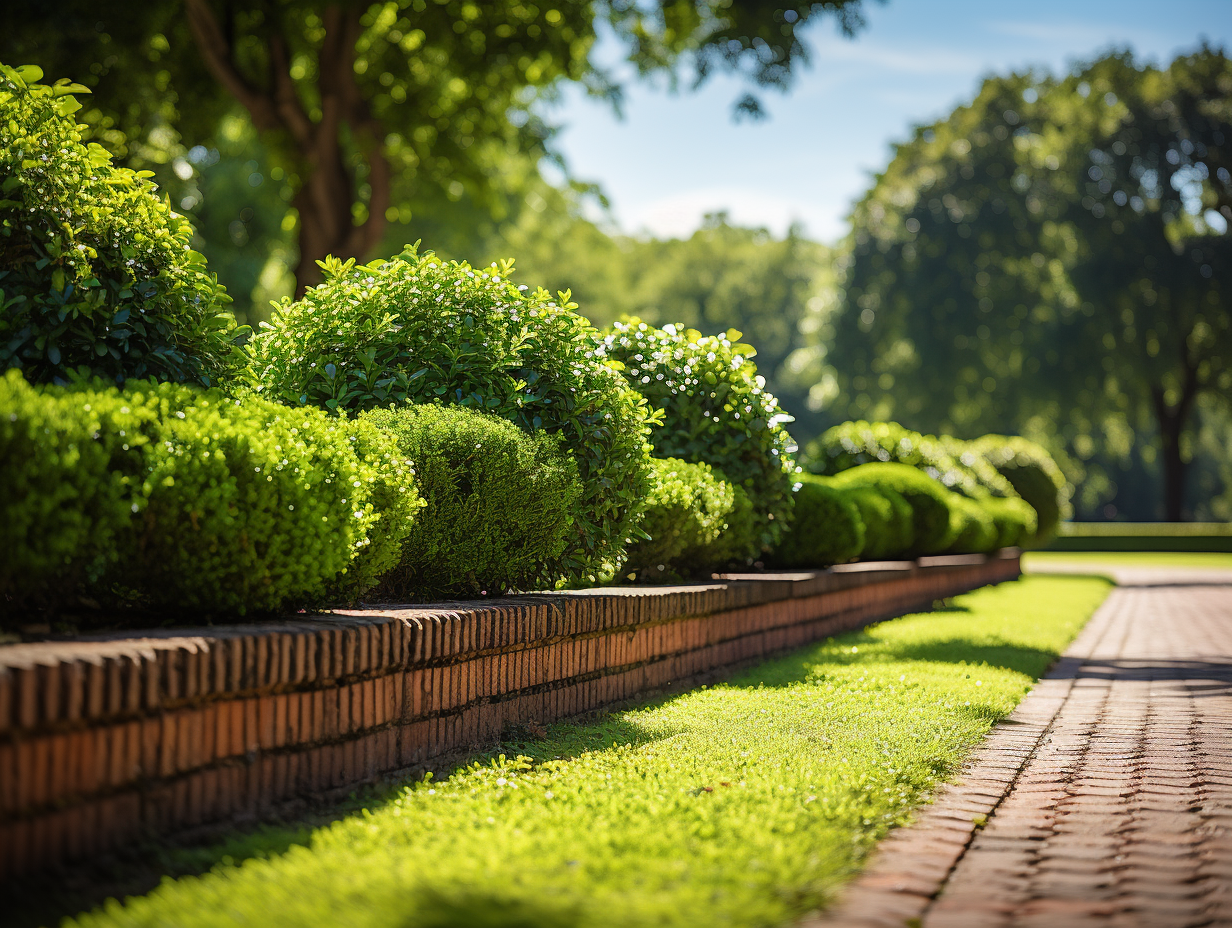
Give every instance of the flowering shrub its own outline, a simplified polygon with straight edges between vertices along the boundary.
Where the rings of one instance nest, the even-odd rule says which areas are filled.
[[[651,418],[646,403],[596,351],[591,328],[564,293],[558,302],[543,290],[530,291],[511,282],[512,262],[480,269],[408,249],[394,258],[365,265],[330,258],[323,262],[325,281],[296,302],[286,300],[249,344],[255,387],[265,395],[293,405],[314,405],[339,410],[362,410],[403,403],[458,405],[490,412],[526,430],[559,433],[563,446],[574,455],[583,487],[570,546],[563,556],[572,577],[594,577],[613,572],[640,512],[647,476],[646,449]]]
[[[739,342],[741,333],[731,330],[721,336],[707,336],[683,326],[669,325],[659,329],[637,319],[616,324],[599,343],[607,356],[621,363],[626,379],[663,415],[663,425],[651,435],[654,456],[711,465],[727,480],[743,489],[752,505],[759,549],[768,551],[791,516],[795,445],[783,424],[792,419],[781,410],[774,396],[768,393],[752,359],[756,350]]]

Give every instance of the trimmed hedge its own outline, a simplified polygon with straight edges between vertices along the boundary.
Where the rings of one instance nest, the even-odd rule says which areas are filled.
[[[630,385],[641,393],[662,416],[662,426],[652,433],[653,453],[658,458],[676,458],[692,463],[708,463],[723,473],[725,479],[742,487],[751,502],[758,533],[759,550],[770,550],[791,516],[795,445],[783,425],[791,419],[767,390],[752,359],[756,349],[738,342],[742,334],[733,329],[721,336],[707,336],[681,325],[667,325],[659,329],[635,318],[616,324],[598,345],[607,357],[619,362]]]
[[[916,467],[940,482],[947,488],[979,500],[991,493],[1001,496],[1013,495],[1013,488],[981,456],[954,439],[926,435],[907,429],[895,422],[871,422],[856,420],[834,426],[808,444],[803,456],[807,469],[815,473],[833,475],[862,464],[895,462]]]
[[[396,257],[363,265],[331,258],[322,263],[325,281],[296,302],[285,301],[248,345],[257,390],[291,405],[314,405],[339,410],[381,409],[393,402],[456,405],[488,411],[528,431],[560,433],[564,446],[574,454],[584,490],[564,559],[572,577],[593,579],[614,572],[640,512],[647,488],[647,440],[651,418],[645,401],[596,351],[594,330],[565,297],[557,303],[542,288],[531,293],[511,282],[512,263],[480,269],[418,253],[412,245]]]
[[[244,360],[235,340],[246,332],[224,308],[231,301],[214,276],[207,273],[203,256],[190,249],[192,230],[187,220],[172,211],[145,173],[114,166],[102,146],[82,143],[82,130],[71,116],[81,107],[71,94],[89,90],[62,80],[52,87],[38,83],[43,73],[36,67],[11,68],[0,65],[0,368],[20,367],[31,382],[61,382],[91,374],[119,382],[135,377],[215,386],[239,369]]]
[[[1042,547],[1056,536],[1060,522],[1070,516],[1069,497],[1069,486],[1062,472],[1046,449],[1036,443],[1017,436],[986,435],[972,443],[973,449],[980,454],[1012,484],[1016,493],[1033,507],[1037,515],[1037,526],[1017,542],[1024,547]]]
[[[909,465],[894,463],[868,463],[843,471],[833,478],[834,486],[870,485],[878,489],[887,488],[900,494],[910,506],[912,511],[913,541],[905,554],[912,556],[936,554],[947,551],[956,538],[952,515],[954,494],[923,472]]]
[[[567,573],[565,554],[576,524],[578,505],[583,493],[575,460],[561,448],[559,436],[543,432],[528,434],[497,416],[464,407],[402,406],[361,413],[357,423],[388,433],[396,442],[399,454],[413,461],[417,491],[426,504],[410,528],[394,565],[369,598],[376,602],[474,596],[555,586]]]
[[[851,483],[843,488],[849,499],[856,505],[865,528],[864,546],[859,555],[863,560],[879,560],[900,557],[911,550],[914,538],[913,516],[911,507],[903,496],[887,486],[876,487],[870,484]]]
[[[725,481],[708,463],[695,464],[669,458],[652,460],[652,485],[639,529],[650,537],[634,542],[629,548],[627,565],[631,577],[640,580],[675,580],[726,565],[736,550],[746,552],[754,540],[750,504],[742,489]]]
[[[14,371],[4,379],[5,427],[0,432],[0,484],[29,488],[29,493],[3,495],[0,518],[13,550],[26,552],[20,570],[6,574],[3,594],[17,608],[64,605],[83,590],[108,601],[226,615],[291,608],[364,588],[391,565],[418,506],[410,468],[381,434],[353,430],[347,422],[314,409],[292,409],[257,398],[237,399],[180,385],[130,381],[125,390],[99,386],[32,388]],[[63,504],[48,508],[43,489],[67,475]]]
[[[848,490],[831,479],[802,473],[794,487],[794,519],[785,530],[779,543],[767,558],[767,562],[781,567],[823,567],[856,559],[864,549],[866,529],[858,507]]]
[[[982,504],[959,494],[953,494],[949,501],[951,505],[951,527],[954,538],[948,550],[953,553],[988,553],[996,549],[999,535],[998,528],[991,515]]]
[[[1037,512],[1027,501],[1018,497],[989,497],[980,503],[992,518],[997,529],[997,540],[996,547],[1001,548],[1023,545],[1034,537],[1037,527]]]

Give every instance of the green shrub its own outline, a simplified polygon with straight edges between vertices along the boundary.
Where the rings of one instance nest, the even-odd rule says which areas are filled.
[[[110,468],[118,445],[145,442],[150,418],[132,410],[120,396],[63,398],[46,394],[28,384],[19,370],[9,370],[0,380],[0,511],[0,596],[8,613],[56,606],[70,599],[87,579],[94,578],[115,554],[116,538],[128,525],[132,509],[122,474]]]
[[[80,106],[71,93],[89,91],[61,80],[54,87],[39,84],[40,69],[0,67],[0,368],[20,367],[31,382],[64,382],[82,371],[120,382],[131,377],[212,385],[229,376],[244,359],[234,340],[243,333],[224,307],[230,300],[214,277],[206,272],[204,258],[189,248],[191,226],[156,195],[147,173],[115,167],[101,145],[84,145],[72,115]]]
[[[996,548],[1004,548],[1022,545],[1024,541],[1033,537],[1036,531],[1037,521],[1036,511],[1029,503],[1019,497],[990,497],[980,503],[993,519],[998,532]]]
[[[0,480],[31,492],[4,498],[4,533],[21,557],[5,584],[18,608],[66,603],[82,589],[108,602],[218,614],[273,611],[361,592],[394,562],[418,505],[409,465],[386,437],[313,409],[291,409],[259,398],[233,399],[216,390],[130,380],[124,390],[98,384],[32,389],[14,371],[4,379],[6,418]]]
[[[956,494],[949,491],[938,481],[910,465],[877,462],[859,465],[839,473],[834,479],[835,486],[865,484],[880,489],[884,487],[899,493],[911,507],[913,542],[906,553],[913,556],[935,554],[946,551],[955,540],[951,516]]]
[[[785,529],[778,545],[767,558],[768,563],[783,567],[818,568],[849,561],[859,556],[864,547],[865,529],[858,507],[845,488],[838,486],[830,479],[802,473],[793,489],[795,499],[793,520]]]
[[[752,504],[761,550],[770,550],[791,515],[795,447],[783,424],[792,419],[781,410],[774,396],[768,393],[752,359],[756,349],[739,343],[740,333],[732,329],[722,336],[706,336],[678,324],[657,329],[635,318],[615,325],[600,344],[607,356],[621,363],[629,383],[663,413],[663,425],[651,435],[654,456],[708,464],[718,469],[727,480],[742,487]]]
[[[913,541],[913,521],[911,508],[902,495],[886,486],[876,487],[867,484],[851,483],[843,488],[847,496],[856,506],[865,527],[864,546],[860,553],[861,560],[876,560],[894,558],[902,555],[911,549]]]
[[[989,553],[996,548],[999,535],[998,528],[991,515],[981,503],[958,494],[954,494],[951,500],[951,523],[953,539],[949,549],[951,553]]]
[[[371,598],[388,601],[472,596],[551,587],[567,572],[564,560],[583,490],[574,459],[560,447],[559,436],[542,432],[527,434],[500,417],[467,408],[406,405],[361,413],[359,423],[382,429],[395,439],[399,453],[413,462],[418,493],[426,503],[402,544],[400,556]]]
[[[1070,488],[1062,472],[1046,449],[1036,443],[1017,436],[986,435],[972,444],[977,451],[1011,483],[1018,495],[1033,507],[1037,516],[1037,526],[1017,543],[1024,547],[1041,547],[1055,537],[1060,523],[1070,515],[1069,498]]]
[[[133,390],[132,403],[170,402],[156,440],[144,449],[142,482],[134,488],[135,516],[129,541],[114,567],[114,581],[134,589],[144,604],[221,613],[265,612],[321,601],[337,589],[355,596],[392,564],[417,507],[410,466],[386,443],[355,435],[346,421],[312,408],[293,409],[260,398],[230,399],[216,392],[174,391],[165,386]],[[390,512],[378,513],[373,496],[394,502]],[[359,576],[347,577],[354,558]]]
[[[893,422],[870,422],[858,420],[834,426],[808,444],[804,454],[807,469],[815,473],[832,475],[862,464],[877,462],[895,462],[916,467],[939,481],[946,487],[973,499],[981,499],[989,495],[1010,496],[1014,494],[1012,486],[988,464],[982,455],[963,442],[948,437],[940,438],[915,432]]]
[[[640,528],[650,538],[634,542],[629,549],[628,569],[638,580],[675,580],[724,566],[730,561],[745,561],[758,550],[752,528],[751,505],[741,489],[727,482],[706,463],[692,464],[676,459],[652,459],[652,483]]]
[[[525,430],[557,433],[575,457],[584,490],[564,560],[571,575],[592,577],[615,570],[640,511],[647,481],[646,442],[651,420],[645,402],[595,350],[591,328],[564,295],[558,304],[543,289],[528,293],[510,281],[511,263],[479,270],[409,248],[397,257],[363,266],[330,258],[323,263],[325,281],[296,302],[285,301],[249,345],[256,386],[263,394],[293,405],[310,404],[344,411],[387,407],[391,402],[460,405],[493,413]]]

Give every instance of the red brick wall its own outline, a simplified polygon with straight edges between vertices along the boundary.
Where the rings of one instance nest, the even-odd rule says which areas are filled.
[[[280,622],[0,647],[0,879],[155,834],[221,821],[256,818],[281,803],[363,783],[444,753],[493,740],[507,723],[552,721],[721,667],[761,657],[929,604],[939,598],[1019,575],[1017,556],[944,558],[789,574],[731,575],[713,583],[679,587],[598,589],[434,606],[353,610]]]

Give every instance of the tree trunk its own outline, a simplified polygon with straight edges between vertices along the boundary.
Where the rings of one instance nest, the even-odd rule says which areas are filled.
[[[1152,398],[1161,437],[1163,468],[1163,492],[1165,521],[1182,522],[1188,463],[1184,458],[1182,440],[1198,389],[1196,370],[1187,365],[1180,397],[1175,404],[1168,403],[1163,389],[1158,386],[1152,387]]]
[[[317,262],[328,255],[364,260],[382,238],[391,197],[392,168],[381,150],[384,133],[380,122],[373,118],[355,80],[354,63],[355,45],[362,31],[358,9],[331,5],[324,10],[325,39],[319,55],[317,88],[323,117],[315,124],[306,113],[291,74],[286,40],[275,20],[270,23],[268,81],[255,83],[237,67],[230,37],[235,33],[231,23],[225,29],[206,0],[185,0],[185,11],[202,57],[218,81],[248,110],[258,131],[284,131],[298,149],[303,184],[292,203],[299,215],[299,258],[295,271],[297,297],[322,279]],[[366,218],[356,225],[353,208],[358,199],[358,179],[347,165],[342,131],[345,123],[368,166],[367,183],[371,191]]]

